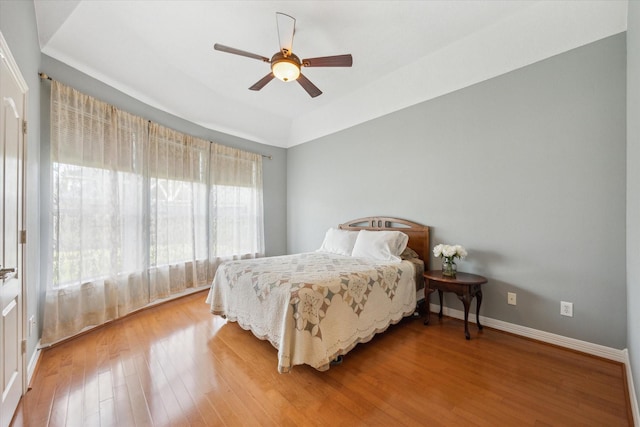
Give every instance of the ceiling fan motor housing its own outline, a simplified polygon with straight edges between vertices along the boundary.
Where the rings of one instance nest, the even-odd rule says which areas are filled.
[[[299,57],[292,53],[286,55],[282,52],[278,52],[271,57],[271,68],[274,76],[284,82],[293,81],[299,77],[301,64]]]

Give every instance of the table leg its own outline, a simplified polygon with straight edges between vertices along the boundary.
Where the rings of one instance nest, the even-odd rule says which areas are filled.
[[[443,316],[443,291],[439,289],[438,291],[440,304],[439,318],[442,318]]]
[[[429,288],[428,284],[425,284],[425,290],[424,288],[425,298],[425,303],[426,315],[424,323],[424,325],[428,325],[430,320],[430,296],[434,291],[435,290]]]
[[[470,302],[472,297],[468,294],[464,293],[466,294],[460,295],[458,295],[458,298],[463,302],[464,308],[464,320],[465,334],[465,338],[470,341],[470,335],[468,327],[468,315],[470,306]]]
[[[480,289],[477,290],[476,297],[477,306],[476,311],[476,321],[478,329],[482,331],[483,327],[480,323],[479,316],[480,308],[482,300],[482,293]]]

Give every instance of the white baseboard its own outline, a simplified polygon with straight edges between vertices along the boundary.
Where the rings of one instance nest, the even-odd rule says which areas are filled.
[[[26,385],[30,384],[36,369],[39,360],[41,355],[40,342],[39,340],[35,350],[33,353],[31,358],[28,363],[27,368],[27,380]]]
[[[518,325],[482,316],[479,317],[482,325],[510,333],[578,351],[625,364],[629,397],[634,420],[634,425],[640,426],[640,414],[629,357],[627,349],[620,350],[563,336]],[[443,307],[443,315],[463,320],[464,318],[464,311]],[[430,309],[432,313],[438,313],[440,309],[440,304],[430,304]],[[469,313],[469,321],[475,324],[475,314]]]
[[[629,397],[633,416],[634,420],[634,425],[640,425],[640,411],[636,394],[635,389],[629,356],[628,349],[624,349],[623,352],[625,359],[626,374],[628,387],[629,391]]]
[[[625,363],[624,351],[567,337],[518,325],[482,316],[479,316],[483,326],[486,326],[525,337],[567,348],[619,362]],[[464,319],[464,312],[460,310],[443,307],[443,314],[458,319]],[[439,304],[429,304],[432,312],[439,312],[440,308]],[[469,313],[469,322],[475,323],[475,314]]]

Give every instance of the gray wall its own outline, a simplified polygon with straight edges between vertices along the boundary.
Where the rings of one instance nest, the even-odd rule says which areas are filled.
[[[628,1],[627,59],[627,322],[628,326],[627,343],[632,368],[634,373],[633,382],[636,388],[636,396],[640,406],[640,330],[640,312],[638,308],[640,304],[640,118],[640,2],[634,1]]]
[[[320,246],[326,228],[362,216],[383,215],[399,217],[432,226],[432,246],[438,243],[462,244],[469,250],[469,258],[458,263],[458,269],[488,276],[481,315],[496,319],[618,349],[625,349],[627,340],[625,252],[626,124],[626,47],[624,34],[619,34],[464,89],[311,142],[291,148],[288,154],[288,253],[314,250]],[[560,300],[574,302],[574,318],[560,316]],[[507,305],[506,291],[517,293],[517,306]],[[461,306],[458,300],[450,297],[447,304],[460,310]],[[431,260],[431,267],[440,268],[440,260]]]
[[[40,63],[40,52],[37,35],[34,5],[32,1],[0,1],[0,29],[29,88],[27,107],[28,130],[27,139],[27,159],[26,170],[27,174],[26,211],[26,226],[27,234],[26,257],[26,292],[23,296],[27,301],[26,313],[28,319],[33,315],[37,322],[39,318],[38,310],[41,266],[40,260],[39,221],[39,199],[40,129],[39,125],[40,119],[39,101],[40,95],[40,80],[37,74]],[[24,336],[27,341],[27,354],[29,359],[33,356],[40,334],[35,333],[30,336]]]

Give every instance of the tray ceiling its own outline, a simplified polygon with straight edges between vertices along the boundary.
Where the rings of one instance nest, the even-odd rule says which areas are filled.
[[[626,1],[234,1],[153,1],[35,0],[40,45],[42,52],[154,107],[202,126],[262,143],[282,147],[294,146],[476,83],[622,31],[626,29]],[[215,42],[269,57],[278,50],[275,12],[287,13],[297,19],[293,50],[301,58],[352,53],[353,68],[304,68],[303,73],[324,92],[312,100],[296,82],[285,83],[275,80],[257,93],[247,89],[270,71],[268,63],[212,50]]]

